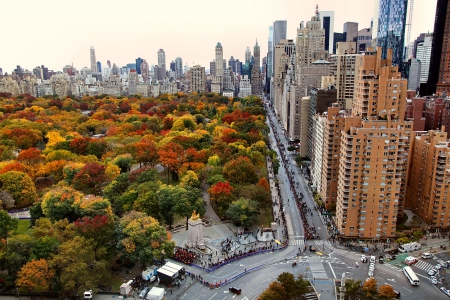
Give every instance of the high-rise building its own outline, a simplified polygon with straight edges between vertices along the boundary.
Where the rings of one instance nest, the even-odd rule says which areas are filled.
[[[424,41],[417,44],[417,49],[416,56],[417,60],[419,60],[421,64],[420,75],[420,83],[425,83],[428,81],[428,77],[430,64],[431,53],[433,34],[431,33],[429,34],[425,34]]]
[[[328,53],[333,53],[334,37],[334,11],[321,11],[318,13],[320,18],[320,23],[322,24],[322,28],[319,29],[325,29],[325,34],[324,49],[328,51],[330,52]]]
[[[216,64],[215,59],[211,62],[210,63],[210,75],[216,75]]]
[[[250,47],[247,47],[245,53],[245,63],[250,63],[251,59],[251,52],[249,48]]]
[[[236,62],[233,56],[232,55],[228,62],[228,67],[232,69],[235,74],[236,72]]]
[[[149,64],[145,61],[147,60],[143,59],[140,66],[140,69],[142,77],[145,83],[147,83],[149,78]]]
[[[223,76],[224,72],[223,59],[223,48],[220,42],[218,42],[215,48],[216,75],[217,76],[221,78],[219,78],[220,86],[220,92],[218,93],[221,93],[223,88]]]
[[[353,115],[360,116],[364,118],[374,115],[384,115],[388,116],[392,119],[397,119],[404,120],[405,112],[405,107],[404,102],[406,98],[407,83],[407,79],[401,79],[401,75],[397,70],[398,66],[392,66],[392,49],[388,49],[386,59],[381,58],[382,52],[382,48],[378,46],[377,51],[368,51],[363,55],[359,56],[357,60],[358,70],[357,78],[355,82],[354,102],[352,111]]]
[[[165,73],[166,69],[166,62],[165,51],[163,49],[159,49],[157,53],[158,61],[158,66],[162,68],[164,71]]]
[[[107,61],[107,64],[108,68],[111,68],[111,63],[108,59]]]
[[[408,0],[380,0],[375,2],[373,33],[374,43],[375,41],[377,46],[381,46],[382,54],[382,58],[386,59],[388,49],[392,49],[393,54],[392,57],[392,64],[399,66],[400,70],[402,66],[404,47],[407,5]]]
[[[99,61],[97,61],[96,65],[97,63],[97,72],[101,72],[102,71],[101,62]]]
[[[275,46],[274,53],[274,59],[273,63],[274,73],[272,84],[274,85],[270,89],[270,98],[275,109],[276,114],[279,115],[281,114],[281,95],[283,94],[284,84],[284,79],[286,71],[286,67],[290,60],[290,56],[294,53],[295,45],[293,40],[287,40],[283,39]]]
[[[333,51],[334,55],[336,52],[336,46],[338,42],[345,42],[344,35],[345,34],[341,33],[334,32],[334,36]]]
[[[330,60],[331,64],[331,71],[335,78],[337,93],[337,101],[341,109],[346,109],[350,110],[352,107],[354,92],[355,75],[357,71],[356,68],[356,60],[358,56],[355,42],[340,42],[336,44],[336,54],[331,56]]]
[[[191,84],[190,88],[191,92],[205,92],[206,90],[205,72],[205,68],[200,66],[201,65],[196,65],[190,69],[191,75]]]
[[[175,70],[176,78],[183,78],[183,66],[182,59],[181,57],[177,57],[175,60]]]
[[[297,68],[310,65],[311,63],[316,61],[320,59],[328,60],[329,56],[329,52],[325,48],[325,29],[322,29],[321,23],[319,17],[315,14],[306,24],[304,27],[304,22],[300,22],[300,26],[297,30],[296,51],[296,64]]]
[[[91,46],[90,49],[90,59],[91,69],[93,72],[97,72],[97,68],[96,59],[95,50],[93,46]]]
[[[370,28],[365,28],[358,31],[357,42],[357,53],[363,52],[364,51],[369,47],[371,46],[372,40],[372,29]]]
[[[354,22],[346,22],[345,24],[344,22],[343,32],[345,41],[348,42],[355,42],[357,41],[358,33],[358,23]]]
[[[423,221],[432,226],[439,228],[448,228],[450,225],[450,215],[447,214],[450,210],[450,202],[448,198],[448,186],[450,174],[447,163],[450,159],[450,144],[447,138],[447,133],[439,130],[435,131],[431,130],[427,132],[417,133],[414,139],[414,146],[412,152],[412,161],[409,174],[410,174],[407,191],[405,207],[414,211],[419,217]]]
[[[260,48],[256,39],[256,43],[254,47],[254,63],[252,69],[251,83],[252,85],[252,94],[254,95],[258,95],[258,96],[262,95],[262,76],[260,66]]]
[[[443,39],[441,54],[440,61],[439,75],[438,82],[436,86],[436,94],[439,96],[444,94],[449,94],[450,90],[450,70],[448,67],[450,60],[450,44],[448,41],[450,38],[450,3],[447,3],[447,7]]]
[[[437,93],[437,89],[436,85],[440,82],[449,81],[448,73],[444,75],[447,63],[450,59],[449,45],[448,41],[450,37],[450,33],[448,27],[450,23],[450,5],[449,0],[437,0],[434,28],[433,34],[432,47],[428,80],[427,84],[421,84],[420,91],[420,95],[427,96]],[[442,78],[441,75],[441,64],[442,66]],[[439,89],[443,91],[443,88]]]
[[[408,61],[410,62],[408,78],[408,90],[415,90],[419,88],[421,79],[421,61],[415,58],[412,58]],[[428,72],[426,75],[428,76]]]
[[[285,20],[278,20],[274,22],[273,27],[273,38],[272,40],[274,48],[281,40],[282,40],[286,39],[287,25],[287,21]]]
[[[175,72],[175,62],[172,60],[170,64],[170,70],[173,72]]]
[[[141,65],[143,61],[143,59],[139,57],[135,60],[136,62],[136,70],[137,74],[141,74]]]
[[[392,49],[387,50],[386,59],[381,58],[382,50],[379,46],[376,51],[368,51],[357,60],[358,72],[355,87],[355,103],[352,112],[353,116],[361,118],[361,126],[353,127],[341,132],[340,144],[338,153],[339,161],[339,167],[336,208],[336,225],[341,236],[364,238],[394,238],[397,219],[403,212],[408,176],[407,169],[410,157],[410,139],[412,132],[412,122],[405,120],[405,112],[407,80],[402,78],[397,66],[392,66]]]
[[[267,58],[267,62],[266,81],[266,90],[270,89],[270,79],[272,75],[273,71],[273,50],[274,46],[273,41],[273,26],[269,26],[268,48]]]

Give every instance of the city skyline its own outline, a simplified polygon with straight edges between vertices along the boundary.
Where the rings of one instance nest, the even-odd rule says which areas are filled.
[[[295,39],[296,30],[301,21],[308,21],[315,10],[315,5],[319,4],[319,11],[335,11],[334,32],[342,32],[344,21],[358,22],[360,28],[370,27],[370,22],[373,15],[374,0],[364,1],[346,0],[345,3],[327,0],[319,0],[314,3],[303,1],[293,3],[287,0],[276,1],[266,0],[258,1],[256,7],[252,0],[248,3],[231,0],[228,7],[234,7],[242,11],[254,10],[256,14],[249,14],[238,22],[221,22],[212,14],[204,14],[198,18],[192,18],[192,14],[197,14],[204,1],[185,2],[176,0],[169,3],[149,3],[137,0],[128,3],[130,7],[138,7],[141,12],[149,11],[149,18],[137,18],[132,22],[122,20],[123,7],[108,1],[97,1],[93,3],[82,0],[69,10],[73,19],[68,20],[63,4],[57,1],[50,0],[45,2],[30,2],[25,10],[16,3],[10,3],[3,9],[2,20],[5,25],[18,23],[16,11],[20,11],[20,23],[7,32],[3,32],[2,39],[10,45],[1,50],[0,65],[4,72],[11,73],[17,64],[26,69],[31,69],[38,65],[45,65],[56,71],[62,70],[64,66],[72,64],[78,69],[90,66],[88,51],[92,45],[96,50],[96,60],[106,65],[107,60],[122,66],[134,61],[138,57],[145,58],[150,65],[157,65],[157,53],[160,48],[165,50],[167,63],[179,56],[190,66],[198,64],[207,67],[214,56],[214,47],[219,41],[224,47],[224,59],[228,59],[232,56],[243,61],[246,47],[252,47],[256,38],[261,42],[261,58],[267,55],[268,30],[275,20],[287,20],[287,39]],[[415,0],[411,34],[412,40],[421,33],[433,31],[436,1]],[[46,22],[35,23],[35,11],[44,11],[52,17]],[[100,15],[99,20],[105,20],[98,24],[92,21],[92,14],[86,14],[86,7]],[[167,18],[164,13],[158,14],[150,13],[155,10],[171,12]],[[24,43],[33,45],[31,54],[30,47],[22,47]]]

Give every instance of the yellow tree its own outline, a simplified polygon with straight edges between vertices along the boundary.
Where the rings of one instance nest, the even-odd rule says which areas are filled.
[[[50,288],[51,282],[55,275],[55,271],[50,267],[45,259],[41,259],[39,260],[33,260],[26,263],[18,273],[18,277],[16,283],[20,291],[25,292],[38,292],[40,293],[48,291]]]

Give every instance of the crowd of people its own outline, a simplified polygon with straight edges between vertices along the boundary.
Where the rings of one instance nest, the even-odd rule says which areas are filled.
[[[312,214],[311,209],[307,207],[306,203],[303,200],[303,193],[297,191],[299,186],[299,182],[294,178],[294,172],[288,168],[288,159],[285,148],[280,139],[277,133],[275,125],[270,117],[268,119],[273,130],[276,143],[278,147],[282,162],[285,167],[287,175],[287,179],[286,183],[288,183],[294,197],[296,203],[298,207],[302,221],[303,226],[305,233],[304,237],[305,241],[308,239],[316,239],[321,237],[316,233],[316,229],[313,221],[311,225],[308,221],[307,216],[309,214],[313,215]],[[282,203],[280,200],[280,210],[283,211]],[[280,189],[278,184],[277,186],[277,190],[280,195]],[[285,229],[286,235],[287,237],[287,230]],[[284,219],[284,212],[282,216]],[[288,203],[291,201],[288,199]]]
[[[176,247],[174,255],[174,259],[175,259],[188,265],[192,264],[195,261],[199,258],[197,253],[193,251],[180,247]]]

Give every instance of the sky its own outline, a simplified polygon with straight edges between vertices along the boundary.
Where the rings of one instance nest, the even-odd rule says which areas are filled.
[[[275,20],[287,20],[287,39],[295,39],[296,31],[301,21],[309,21],[315,12],[315,5],[319,4],[319,11],[335,11],[334,32],[343,32],[343,22],[351,21],[359,23],[359,29],[370,27],[370,21],[373,16],[374,0],[227,0],[223,1],[211,0],[79,0],[75,1],[59,0],[19,0],[4,2],[0,14],[1,29],[0,32],[0,68],[9,73],[18,65],[25,69],[31,70],[38,65],[44,65],[53,71],[61,71],[64,66],[72,64],[77,70],[90,65],[90,45],[95,48],[97,60],[105,66],[108,59],[120,67],[133,62],[139,57],[146,59],[149,64],[157,64],[157,50],[165,49],[167,69],[172,61],[179,55],[189,66],[200,64],[209,70],[209,62],[215,58],[215,47],[218,41],[223,45],[224,59],[228,60],[231,56],[244,62],[246,46],[252,50],[257,38],[261,51],[261,58],[267,54],[269,28]],[[433,32],[436,0],[415,0],[411,33],[411,42],[422,32]]]

